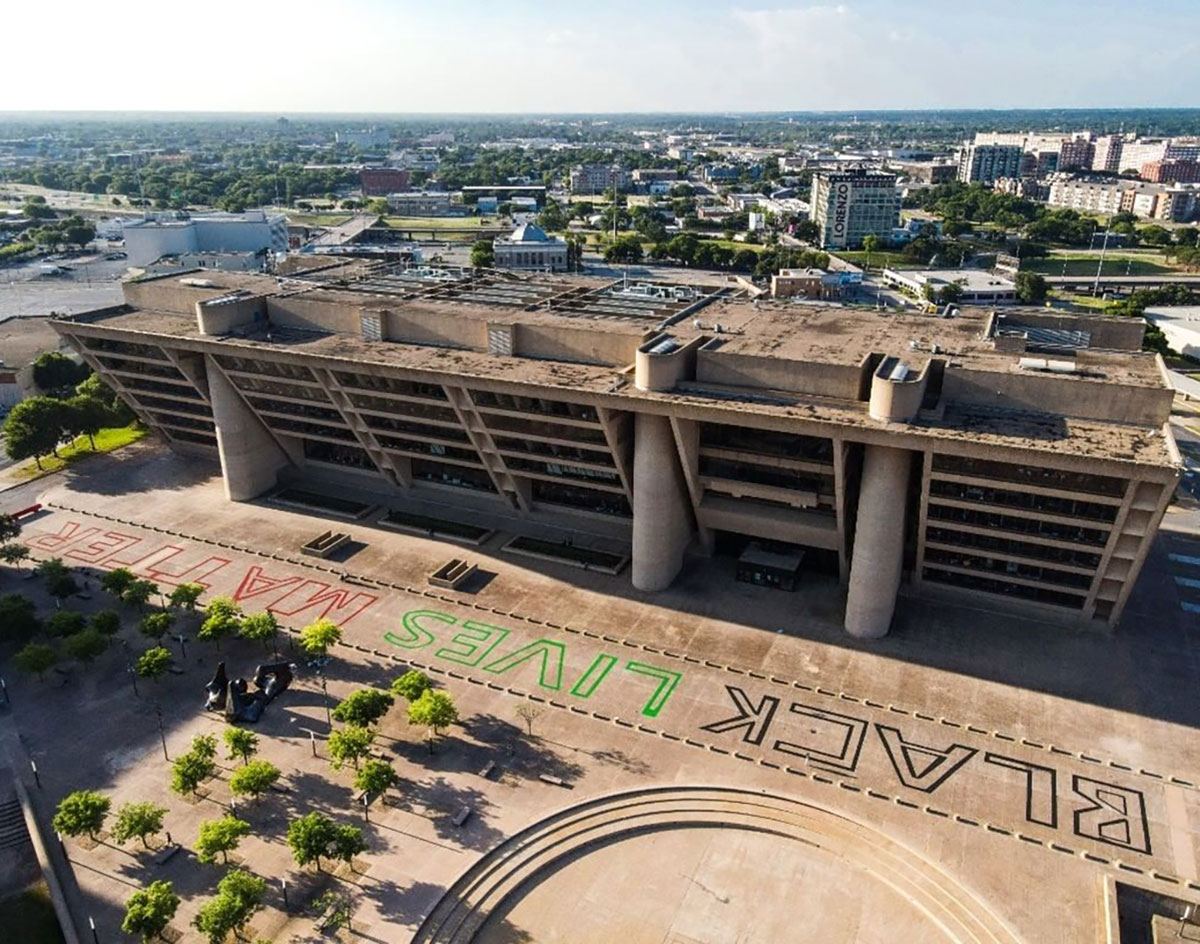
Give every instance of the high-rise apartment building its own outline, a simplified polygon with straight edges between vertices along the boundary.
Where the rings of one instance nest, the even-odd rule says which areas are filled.
[[[971,143],[963,147],[959,152],[958,181],[965,183],[976,182],[990,184],[1001,177],[1018,177],[1022,173],[1024,153],[1023,145],[1010,143],[989,144]]]
[[[571,169],[569,177],[570,187],[573,193],[584,194],[602,194],[615,189],[619,192],[630,189],[632,177],[630,171],[618,164],[580,164]]]
[[[820,229],[822,248],[841,249],[860,246],[867,234],[886,239],[899,224],[901,197],[894,174],[858,170],[838,173],[821,172],[813,178],[811,207],[812,217]]]
[[[1015,309],[1003,314],[965,307],[952,319],[748,300],[726,285],[632,284],[595,279],[402,273],[348,262],[343,268],[292,272],[288,280],[228,273],[138,279],[124,284],[125,304],[50,322],[126,403],[176,450],[218,460],[229,499],[252,500],[286,482],[311,494],[360,495],[398,513],[502,528],[515,533],[558,534],[626,546],[635,588],[664,590],[695,554],[743,557],[765,549],[799,559],[812,579],[842,582],[847,631],[862,637],[887,632],[898,593],[1029,612],[1062,624],[1108,627],[1118,620],[1181,473],[1169,423],[1173,395],[1157,355],[1141,353],[1142,321]]]

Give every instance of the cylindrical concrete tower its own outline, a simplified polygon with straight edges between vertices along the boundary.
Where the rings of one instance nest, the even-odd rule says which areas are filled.
[[[666,417],[640,413],[635,418],[633,493],[633,522],[631,576],[633,586],[640,590],[655,591],[665,589],[681,569],[684,553],[692,535],[692,512],[670,423]]]
[[[207,373],[211,403],[226,494],[230,501],[243,501],[256,497],[275,485],[278,470],[289,462],[288,458],[219,369],[211,363],[210,354]]]
[[[845,628],[850,635],[861,638],[877,638],[886,634],[890,627],[902,571],[906,504],[912,457],[909,451],[887,447],[869,445],[865,449],[845,616]]]

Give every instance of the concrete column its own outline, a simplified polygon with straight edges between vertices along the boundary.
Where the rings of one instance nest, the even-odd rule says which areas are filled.
[[[635,416],[632,555],[631,578],[635,588],[649,592],[667,588],[682,567],[684,553],[692,534],[692,511],[669,418],[639,413]]]
[[[902,571],[906,505],[912,457],[910,451],[873,445],[865,448],[844,625],[850,635],[861,638],[877,638],[886,634],[890,627]]]
[[[210,360],[207,371],[211,403],[226,494],[230,501],[243,501],[256,497],[274,486],[278,470],[289,463],[289,459],[221,371]]]

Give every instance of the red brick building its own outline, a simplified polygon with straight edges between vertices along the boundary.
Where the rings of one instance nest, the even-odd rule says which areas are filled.
[[[375,197],[386,196],[391,193],[407,191],[409,187],[409,173],[407,169],[393,168],[365,168],[360,171],[360,179],[363,195],[367,197]]]
[[[1200,183],[1200,162],[1189,160],[1175,160],[1173,161],[1156,161],[1143,164],[1138,175],[1144,180],[1156,183]]]

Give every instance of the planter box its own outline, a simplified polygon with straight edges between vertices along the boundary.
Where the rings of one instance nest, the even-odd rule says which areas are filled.
[[[325,559],[350,541],[350,535],[342,532],[327,531],[301,546],[301,554]]]
[[[451,560],[444,564],[428,577],[428,583],[434,586],[447,589],[456,589],[475,573],[477,569],[476,565],[457,558]]]

